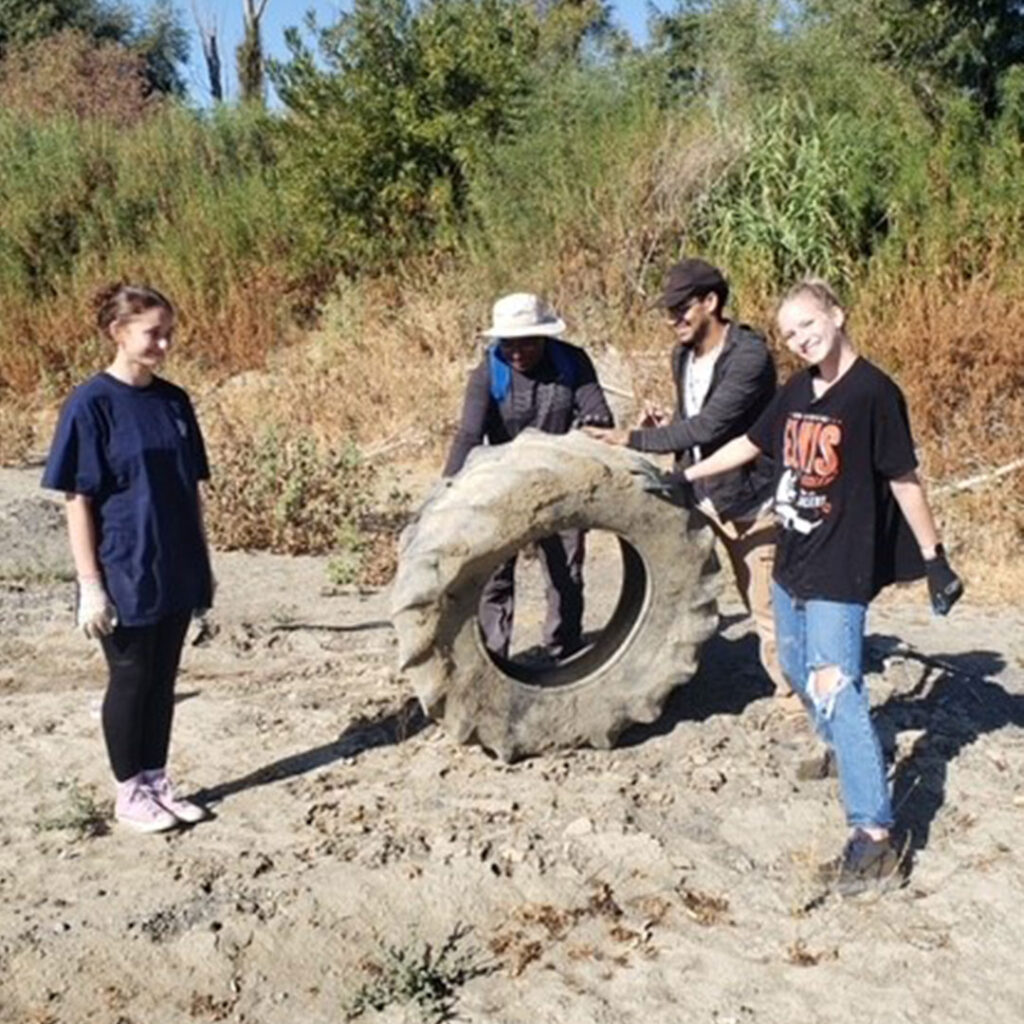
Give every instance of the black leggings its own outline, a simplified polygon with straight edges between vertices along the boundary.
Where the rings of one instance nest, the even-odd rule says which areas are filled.
[[[116,628],[111,635],[100,638],[109,669],[109,682],[102,708],[102,723],[108,754],[115,778],[120,782],[134,777],[142,771],[162,768],[166,766],[174,705],[174,684],[191,613],[175,613],[150,626]]]

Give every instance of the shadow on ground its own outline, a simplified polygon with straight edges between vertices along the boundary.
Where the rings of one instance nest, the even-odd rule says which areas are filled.
[[[915,854],[927,846],[934,820],[945,802],[948,767],[964,749],[981,736],[1009,726],[1024,728],[1024,697],[1010,694],[992,678],[1006,669],[1005,657],[996,651],[983,650],[935,656],[915,650],[897,637],[874,633],[866,638],[866,672],[883,672],[891,659],[901,659],[920,668],[920,676],[909,691],[895,694],[873,712],[884,750],[896,751],[898,733],[920,733],[900,759],[893,772],[893,801],[897,832],[906,837],[910,869]],[[740,714],[752,702],[772,695],[771,682],[759,667],[757,637],[751,633],[732,641],[719,634],[707,642],[697,676],[674,691],[656,723],[630,727],[619,740],[622,746],[638,745],[654,737],[670,734],[681,722],[702,721],[719,714]]]
[[[1024,727],[1024,697],[1011,694],[991,678],[1006,669],[1005,657],[997,652],[984,650],[946,655],[925,655],[892,636],[873,634],[867,640],[870,668],[889,658],[899,658],[920,667],[920,676],[911,690],[893,695],[875,711],[875,720],[884,748],[895,749],[897,733],[909,731],[921,732],[896,766],[893,779],[893,802],[897,830],[907,837],[910,857],[927,847],[933,822],[945,802],[948,767],[966,747],[983,735],[1010,726]]]
[[[635,746],[655,737],[670,734],[681,722],[692,721],[700,722],[719,714],[740,715],[751,702],[772,696],[774,689],[772,682],[760,666],[758,637],[752,632],[732,641],[719,633],[706,642],[702,650],[700,668],[692,679],[674,690],[665,704],[662,715],[654,723],[634,726],[625,731],[619,741],[619,746]],[[724,628],[737,620],[723,620]]]
[[[203,804],[215,804],[242,791],[304,774],[345,758],[352,757],[371,749],[402,743],[424,729],[429,721],[423,713],[416,698],[409,698],[397,709],[385,712],[373,719],[359,716],[351,721],[336,740],[280,759],[240,777],[197,792],[192,798]]]

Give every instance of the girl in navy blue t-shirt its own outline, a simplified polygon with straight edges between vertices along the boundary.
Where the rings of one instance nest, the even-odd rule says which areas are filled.
[[[175,316],[170,300],[152,288],[118,284],[103,291],[96,299],[98,327],[117,347],[110,366],[74,390],[62,410],[42,481],[44,487],[65,491],[69,538],[78,579],[77,621],[87,637],[99,639],[110,671],[102,712],[104,739],[117,784],[116,819],[140,831],[155,832],[203,819],[204,809],[176,795],[166,769],[174,703],[172,691],[191,614],[212,604],[212,579],[198,484],[210,476],[202,436],[187,393],[156,375],[171,345]]]
[[[850,835],[842,856],[822,868],[824,879],[846,894],[900,880],[900,856],[889,835],[894,822],[881,747],[871,721],[868,695],[863,676],[863,635],[868,604],[885,584],[926,575],[934,612],[945,615],[962,593],[962,583],[948,565],[920,482],[905,402],[899,388],[888,376],[855,351],[845,330],[845,311],[825,282],[808,279],[790,290],[779,307],[778,322],[783,341],[808,367],[786,383],[750,430],[685,472],[690,480],[718,474],[768,453],[775,464],[775,510],[779,522],[772,597],[780,662],[789,682],[802,697],[817,731],[834,754]]]

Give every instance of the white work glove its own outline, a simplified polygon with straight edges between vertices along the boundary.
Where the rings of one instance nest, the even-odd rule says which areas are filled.
[[[118,624],[116,609],[99,579],[79,578],[78,583],[77,622],[87,638],[94,639],[110,634]]]

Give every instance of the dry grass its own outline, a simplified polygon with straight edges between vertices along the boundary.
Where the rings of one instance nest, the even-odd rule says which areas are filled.
[[[860,347],[875,361],[895,375],[906,394],[917,439],[925,452],[925,474],[941,481],[998,466],[1020,456],[1024,424],[1024,309],[1015,293],[995,281],[995,267],[992,274],[957,284],[936,280],[862,292],[854,312],[853,331]]]
[[[727,898],[706,893],[681,885],[677,890],[687,916],[701,925],[706,927],[722,924],[733,924],[729,912],[729,902]]]
[[[787,947],[785,954],[786,961],[792,965],[804,967],[816,966],[821,963],[839,959],[839,948],[834,948],[818,951],[812,951],[802,939],[797,939]]]
[[[664,267],[694,248],[685,227],[717,178],[737,155],[737,142],[702,117],[690,121],[640,122],[631,141],[605,171],[605,180],[588,195],[587,215],[567,224],[547,247],[539,243],[537,257],[547,251],[547,257],[530,260],[531,272],[542,275],[536,289],[548,292],[559,307],[576,313],[577,339],[588,345],[613,343],[628,350],[650,333],[653,319],[647,308],[659,291]]]
[[[455,281],[438,281],[428,293],[421,281],[411,280],[403,286],[394,281],[378,281],[342,293],[328,310],[321,328],[300,344],[274,353],[264,372],[249,373],[229,381],[206,397],[222,418],[235,423],[279,423],[309,434],[320,441],[337,445],[345,440],[367,447],[412,430],[420,442],[437,432],[446,433],[457,416],[457,401],[469,366],[480,356],[472,335],[482,321],[473,316],[474,306],[453,293],[445,293],[444,285],[455,286]]]
[[[113,42],[97,43],[80,31],[65,30],[9,50],[0,69],[0,106],[23,117],[51,117],[56,114],[66,114],[80,119],[102,117],[122,126],[133,124],[147,115],[159,102],[147,94],[144,58],[127,47]]]
[[[482,352],[475,335],[488,322],[490,301],[469,272],[448,271],[432,279],[423,267],[404,282],[380,281],[342,294],[319,333],[272,358],[268,371],[244,375],[217,389],[206,401],[238,433],[273,422],[336,446],[350,440],[367,450],[394,448],[385,460],[431,460],[439,468],[459,415],[466,375]],[[1019,457],[1019,439],[1024,433],[1024,351],[1017,339],[1024,336],[1024,314],[992,287],[974,284],[955,295],[933,288],[907,287],[895,304],[903,314],[883,316],[893,306],[862,292],[854,309],[852,332],[861,350],[897,378],[907,395],[924,474],[933,488]],[[976,600],[1009,600],[1024,595],[1024,558],[1010,558],[1024,536],[1024,475],[1023,471],[968,492],[935,495],[934,504],[946,541]],[[601,340],[613,341],[621,351],[635,397],[671,405],[675,398],[667,366],[672,337],[656,313],[637,312],[620,292],[621,303],[595,310],[594,300],[559,307],[572,326],[572,336],[599,350]],[[768,300],[743,298],[743,308],[770,306]],[[793,371],[790,362],[779,353],[781,376]],[[216,433],[210,415],[203,420]]]
[[[607,934],[616,942],[642,941],[642,932],[625,927],[621,922],[624,913],[608,883],[597,883],[585,902],[572,906],[557,906],[546,903],[526,903],[514,909],[508,922],[501,926],[489,943],[490,951],[502,957],[510,974],[515,977],[556,945],[565,942],[582,922],[600,920],[610,924]],[[573,959],[588,958],[602,959],[604,954],[588,945],[569,947],[568,954]]]
[[[174,298],[179,312],[171,376],[199,393],[239,372],[266,364],[267,354],[279,349],[288,341],[285,310],[288,299],[285,281],[276,270],[255,268],[246,279],[227,282],[225,295],[218,298],[207,296],[185,282],[161,281],[159,286]],[[24,297],[6,297],[4,301],[5,338],[18,338],[17,344],[0,345],[0,418],[52,405],[65,397],[72,387],[105,366],[113,355],[110,345],[92,326],[92,298],[102,280],[98,277],[55,299],[40,302]],[[0,442],[0,461],[16,461],[19,445],[4,437]],[[28,445],[45,443],[45,439],[31,438]],[[126,271],[125,278],[142,279]]]
[[[36,413],[32,401],[21,396],[3,395],[0,399],[0,465],[17,465],[26,461],[36,441]]]
[[[969,491],[950,492],[947,485],[969,477],[982,476],[1021,457],[1024,426],[1024,311],[1014,296],[1013,282],[998,282],[995,267],[991,273],[960,283],[938,279],[899,286],[876,283],[876,292],[862,292],[855,307],[852,331],[863,352],[896,377],[905,393],[925,478],[933,495],[932,503],[948,549],[966,579],[973,602],[1017,600],[1024,594],[1024,556],[1018,555],[1024,535],[1024,470],[983,482]]]

